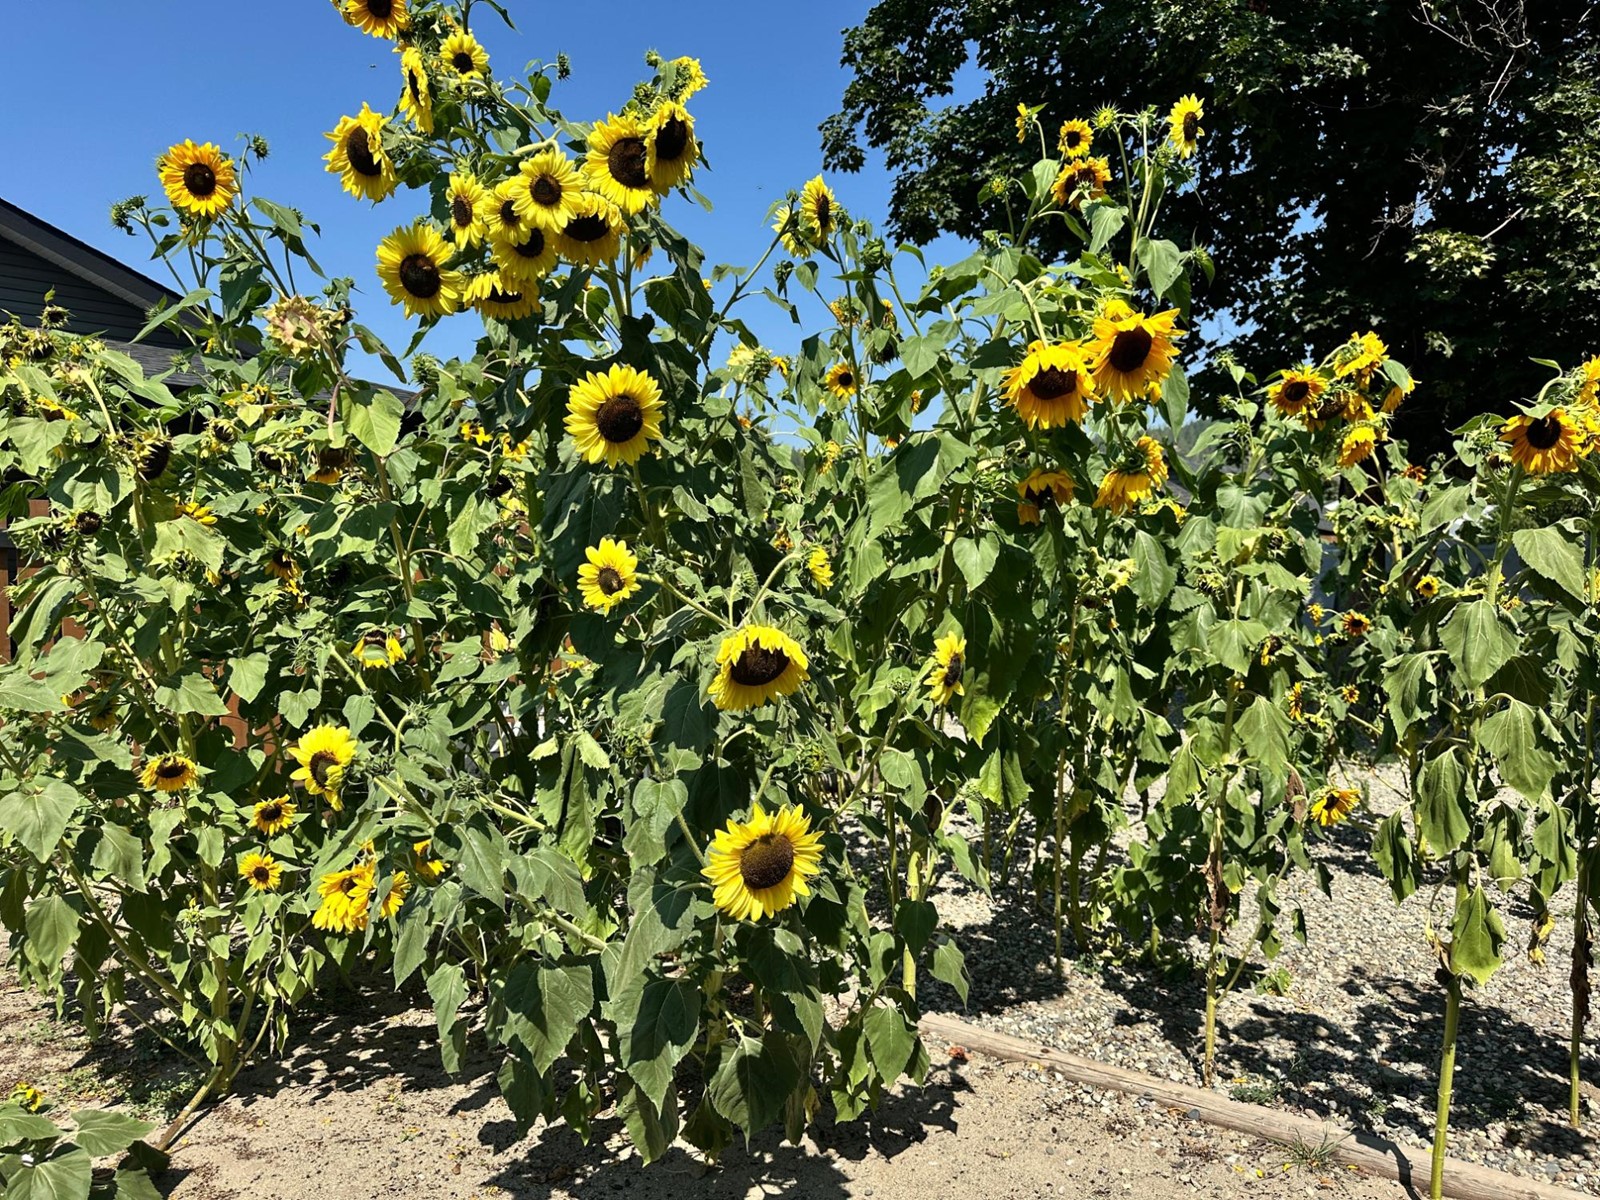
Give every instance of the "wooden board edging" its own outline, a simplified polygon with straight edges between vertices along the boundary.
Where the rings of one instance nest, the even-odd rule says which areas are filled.
[[[925,1038],[1005,1060],[1040,1063],[1069,1080],[1200,1113],[1201,1121],[1278,1143],[1316,1146],[1334,1142],[1333,1158],[1373,1174],[1395,1180],[1417,1197],[1427,1196],[1429,1183],[1429,1152],[1401,1146],[1389,1140],[1322,1121],[1228,1099],[1217,1093],[1097,1062],[973,1025],[945,1014],[929,1014],[920,1023]],[[1583,1193],[1454,1159],[1445,1160],[1443,1192],[1456,1200],[1579,1200]]]

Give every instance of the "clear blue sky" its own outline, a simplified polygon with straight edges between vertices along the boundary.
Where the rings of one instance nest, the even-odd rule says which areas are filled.
[[[240,131],[263,134],[273,153],[255,172],[255,192],[299,208],[323,228],[314,252],[328,272],[357,279],[359,316],[399,350],[412,332],[382,291],[372,269],[380,237],[424,210],[424,193],[403,190],[376,207],[346,195],[324,167],[325,132],[365,100],[388,112],[398,95],[400,74],[390,44],[345,26],[327,0],[273,0],[252,4],[219,4],[211,0],[35,0],[5,5],[9,51],[0,80],[0,196],[169,284],[143,237],[130,239],[108,225],[110,202],[139,192],[160,200],[154,160],[174,140],[214,141],[236,154]],[[502,77],[566,51],[574,73],[551,98],[572,120],[592,120],[626,101],[636,80],[648,77],[644,51],[698,56],[712,84],[691,103],[712,169],[696,178],[717,209],[711,215],[681,197],[668,198],[664,215],[704,248],[709,261],[752,265],[768,244],[765,212],[775,198],[821,170],[818,123],[836,109],[848,75],[838,66],[842,30],[861,19],[871,0],[821,0],[805,6],[760,5],[729,0],[604,0],[556,9],[541,0],[506,0],[517,30],[509,31],[485,4],[474,8],[473,25]],[[861,174],[828,178],[849,210],[882,225],[890,181],[877,164]],[[478,323],[468,315],[435,330],[425,347],[440,355],[468,351]],[[779,352],[793,327],[759,296],[742,313]]]

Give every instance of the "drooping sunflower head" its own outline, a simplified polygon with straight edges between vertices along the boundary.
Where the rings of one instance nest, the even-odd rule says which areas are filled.
[[[570,159],[557,149],[545,149],[527,160],[520,165],[516,201],[524,219],[548,231],[558,231],[575,216],[574,201],[583,191],[583,183],[579,172]]]
[[[325,136],[334,144],[324,157],[328,172],[340,175],[343,189],[351,195],[377,202],[388,196],[396,187],[397,181],[392,162],[382,144],[386,119],[364,103],[360,114],[354,117],[342,117],[334,130]]]
[[[1378,432],[1371,424],[1361,424],[1350,428],[1344,435],[1341,441],[1338,457],[1339,467],[1344,468],[1355,466],[1372,456],[1378,441]]]
[[[835,575],[827,549],[819,544],[812,548],[807,558],[807,570],[816,586],[825,591],[833,586]]]
[[[1539,475],[1573,471],[1586,449],[1585,438],[1577,423],[1565,408],[1555,408],[1541,416],[1519,414],[1505,421],[1499,435],[1501,441],[1509,446],[1509,453],[1514,463],[1530,474]]]
[[[438,318],[459,310],[462,304],[465,281],[460,272],[448,269],[454,254],[453,248],[432,225],[420,221],[410,226],[398,228],[378,246],[377,272],[392,301],[402,305],[408,317]]]
[[[798,808],[786,806],[769,815],[757,801],[745,823],[729,819],[726,828],[714,835],[702,874],[712,883],[715,906],[735,920],[756,920],[775,915],[791,906],[799,897],[810,895],[806,880],[820,871],[821,835],[810,831],[809,818]]]
[[[141,774],[141,783],[148,790],[169,793],[187,789],[198,781],[198,771],[196,763],[186,755],[178,753],[167,753],[152,757],[146,763]]]
[[[965,695],[963,679],[966,667],[966,639],[961,633],[951,632],[938,637],[924,675],[924,681],[932,701],[938,705],[948,705],[953,698]]]
[[[1018,514],[1019,522],[1023,524],[1040,524],[1042,512],[1046,509],[1057,509],[1071,502],[1075,492],[1074,480],[1063,471],[1036,469],[1016,484],[1019,497]]]
[[[1112,299],[1093,325],[1093,338],[1087,348],[1097,390],[1121,401],[1160,397],[1162,384],[1171,371],[1175,357],[1174,339],[1186,335],[1175,329],[1176,309],[1149,316],[1134,310],[1121,299]]]
[[[291,829],[299,809],[286,793],[276,798],[257,802],[252,809],[251,825],[265,837],[272,837]]]
[[[313,926],[324,931],[351,934],[365,930],[369,922],[370,906],[375,884],[375,869],[368,863],[324,876],[318,887],[321,902],[313,915]]]
[[[638,560],[625,542],[602,537],[598,547],[588,547],[585,552],[587,561],[579,567],[578,575],[580,595],[585,606],[606,615],[642,588],[637,575]]]
[[[379,915],[384,918],[391,918],[400,910],[411,887],[411,879],[405,870],[396,871],[390,880],[389,887],[379,904]]]
[[[681,104],[669,100],[657,108],[647,123],[647,170],[653,189],[662,194],[684,182],[689,178],[699,157],[699,145],[695,135],[693,118]]]
[[[824,385],[831,394],[840,399],[847,399],[856,394],[859,385],[855,371],[848,363],[839,362],[829,368],[824,378]]]
[[[615,259],[620,250],[623,227],[622,215],[616,205],[601,195],[586,192],[572,196],[570,204],[570,215],[556,233],[556,247],[561,257],[572,263],[592,267]]]
[[[1382,403],[1382,411],[1387,414],[1392,414],[1398,410],[1416,386],[1416,380],[1407,373],[1403,383],[1392,383],[1385,393]]]
[[[346,22],[372,36],[394,40],[408,27],[407,0],[342,0],[341,12]]]
[[[252,889],[259,892],[276,891],[282,883],[283,867],[270,854],[253,851],[244,855],[239,862],[239,877]]]
[[[176,208],[197,217],[212,219],[225,211],[239,191],[233,162],[211,142],[199,146],[190,139],[169,148],[158,163],[158,174],[169,201]]]
[[[1195,95],[1191,94],[1183,97],[1174,104],[1169,115],[1169,139],[1176,149],[1180,157],[1186,159],[1194,153],[1204,132],[1200,125],[1204,115],[1203,103]]]
[[[299,782],[312,794],[327,799],[336,810],[342,809],[342,790],[348,768],[357,755],[358,744],[347,727],[325,724],[312,729],[300,738],[290,751],[300,767],[290,776],[292,780]]]
[[[718,670],[708,692],[717,708],[726,711],[741,711],[766,705],[779,697],[792,694],[809,678],[807,658],[801,646],[781,630],[767,625],[752,625],[741,629],[723,638],[717,656]]]
[[[1066,120],[1061,126],[1058,135],[1058,150],[1064,158],[1071,159],[1083,157],[1089,153],[1093,136],[1093,129],[1089,122],[1079,118]]]
[[[1034,341],[1021,363],[1007,374],[1004,385],[1006,399],[1030,428],[1051,429],[1082,421],[1094,397],[1094,380],[1080,348],[1070,343],[1046,344]]]
[[[608,114],[607,118],[594,126],[589,135],[583,171],[591,189],[615,204],[622,213],[632,215],[658,201],[658,195],[650,183],[648,130],[633,116]]]
[[[838,226],[843,216],[834,194],[819,174],[804,185],[801,192],[798,213],[799,224],[806,235],[813,243],[820,244],[828,239]]]
[[[374,629],[362,634],[352,646],[351,656],[363,670],[378,670],[387,668],[404,661],[405,655],[399,639],[391,632],[379,629]]]
[[[1373,373],[1388,356],[1387,347],[1374,331],[1370,331],[1353,337],[1334,352],[1333,361],[1334,374],[1336,378],[1354,377],[1364,388]]]
[[[699,60],[688,56],[681,56],[670,61],[667,65],[671,73],[671,79],[667,86],[669,95],[678,102],[685,102],[695,94],[707,86],[709,81]]]
[[[1168,472],[1159,443],[1153,438],[1146,436],[1141,438],[1123,459],[1103,477],[1093,506],[1107,508],[1120,516],[1152,496],[1155,491],[1164,485]]]
[[[449,865],[445,860],[434,857],[431,852],[431,838],[412,843],[412,865],[415,875],[426,883],[434,883],[445,873]]]
[[[263,569],[267,574],[277,578],[286,583],[292,583],[299,577],[300,571],[299,565],[290,552],[284,547],[273,547],[267,553],[263,561]]]
[[[440,56],[446,68],[460,79],[482,79],[488,70],[489,56],[482,46],[470,32],[458,29],[444,40],[440,48]]]
[[[1326,828],[1345,820],[1362,799],[1360,790],[1351,788],[1338,788],[1329,786],[1320,790],[1314,798],[1309,808],[1309,815],[1320,825]]]
[[[402,90],[399,102],[400,109],[422,133],[433,133],[433,107],[430,83],[423,54],[419,48],[412,46],[404,48],[401,57]]]
[[[1316,371],[1307,366],[1284,371],[1279,381],[1270,388],[1268,395],[1269,402],[1286,416],[1297,416],[1307,410],[1327,389],[1327,381]]]
[[[1102,157],[1086,156],[1066,163],[1051,186],[1052,197],[1059,206],[1064,208],[1079,209],[1085,201],[1104,197],[1111,177],[1109,161]]]
[[[474,276],[467,285],[466,298],[475,310],[484,316],[506,321],[516,321],[530,316],[540,308],[536,288],[514,282],[498,271]]]
[[[573,437],[580,457],[591,463],[605,462],[609,466],[635,463],[661,435],[662,391],[650,373],[617,363],[604,372],[593,372],[570,389],[565,427]]]

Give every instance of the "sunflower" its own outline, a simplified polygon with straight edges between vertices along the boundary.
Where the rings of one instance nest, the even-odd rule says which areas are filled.
[[[1286,416],[1296,416],[1303,412],[1327,390],[1327,382],[1316,371],[1303,367],[1284,371],[1280,379],[1268,392],[1269,402]]]
[[[1060,207],[1080,208],[1085,199],[1097,199],[1105,196],[1107,184],[1111,178],[1109,161],[1102,157],[1086,157],[1065,164],[1052,185],[1052,197]]]
[[[372,36],[393,39],[408,27],[407,0],[344,0],[340,6],[344,21]]]
[[[606,537],[601,539],[599,546],[585,549],[586,562],[578,569],[579,589],[584,605],[605,615],[642,589],[637,575],[638,561],[625,542]]]
[[[1578,458],[1584,453],[1584,439],[1578,425],[1564,408],[1554,408],[1546,415],[1538,417],[1520,414],[1505,421],[1499,436],[1501,441],[1509,445],[1512,460],[1530,474],[1538,475],[1575,470]]]
[[[402,54],[402,69],[403,87],[398,107],[422,133],[433,133],[433,110],[430,83],[422,53],[416,46],[406,47]]]
[[[440,56],[445,65],[459,78],[482,78],[488,69],[489,55],[471,33],[464,30],[457,30],[444,40],[440,48]]]
[[[491,240],[491,252],[503,278],[534,290],[531,286],[554,269],[558,262],[554,237],[548,231],[535,225],[528,225],[520,237],[497,233]]]
[[[807,570],[817,587],[824,590],[830,589],[833,585],[835,578],[830,558],[825,547],[818,545],[811,550],[807,559]]]
[[[392,918],[402,906],[411,886],[411,880],[406,871],[396,871],[390,882],[389,889],[379,904],[379,915],[384,918]]]
[[[1338,455],[1338,463],[1341,468],[1348,468],[1363,462],[1372,455],[1377,445],[1378,437],[1377,431],[1370,425],[1362,424],[1352,428],[1343,436]]]
[[[384,117],[372,111],[366,103],[357,117],[342,117],[334,130],[325,136],[335,144],[324,157],[328,172],[340,175],[343,189],[352,195],[378,202],[394,191],[397,181],[392,163],[383,147],[382,138],[386,123]]]
[[[1042,510],[1047,507],[1058,508],[1072,501],[1075,490],[1074,482],[1070,476],[1059,470],[1034,470],[1016,485],[1020,500],[1018,506],[1018,519],[1021,524],[1040,524]]]
[[[458,248],[468,248],[487,237],[488,229],[481,207],[489,194],[488,189],[470,174],[456,173],[449,176],[445,197],[448,213],[448,222],[453,239]]]
[[[571,214],[556,234],[556,246],[561,256],[571,263],[593,267],[614,259],[620,250],[623,229],[621,211],[603,196],[591,193],[582,193],[572,197]]]
[[[1408,375],[1403,384],[1392,384],[1385,393],[1382,403],[1382,411],[1387,414],[1391,414],[1398,410],[1406,398],[1416,388],[1416,381]]]
[[[449,864],[444,860],[431,857],[431,838],[413,843],[412,849],[412,864],[416,877],[427,883],[436,882],[447,870]]]
[[[966,639],[960,633],[951,632],[938,638],[924,676],[930,697],[935,704],[948,705],[954,696],[964,696],[963,676],[965,667]]]
[[[1334,374],[1336,378],[1355,377],[1363,387],[1377,368],[1387,357],[1387,347],[1375,332],[1369,331],[1360,335],[1353,335],[1349,341],[1334,352]]]
[[[838,399],[847,399],[857,393],[858,383],[855,372],[847,363],[841,362],[830,367],[824,378],[824,386]]]
[[[524,291],[501,272],[492,272],[471,277],[466,289],[466,299],[481,315],[507,321],[522,319],[531,315],[540,308],[536,291],[531,287]]]
[[[253,890],[263,892],[277,890],[282,883],[283,867],[269,854],[253,851],[244,855],[239,864],[239,875]]]
[[[1019,144],[1026,141],[1028,128],[1033,116],[1034,111],[1025,103],[1019,102],[1016,107],[1015,125]]]
[[[1174,309],[1148,317],[1134,310],[1121,299],[1112,299],[1093,325],[1094,338],[1086,347],[1086,356],[1092,366],[1096,389],[1121,401],[1148,396],[1159,399],[1162,383],[1171,371],[1175,354],[1174,339],[1185,335],[1173,328],[1178,312]]]
[[[259,801],[254,805],[251,820],[253,827],[265,837],[273,837],[290,829],[298,812],[298,808],[286,793],[274,799]]]
[[[694,119],[681,104],[670,100],[661,104],[651,116],[645,126],[647,154],[646,170],[651,186],[659,193],[664,193],[688,180],[699,157],[699,145],[694,133]]]
[[[213,143],[198,145],[190,139],[170,147],[158,162],[158,172],[164,191],[173,206],[196,217],[214,218],[227,209],[239,191],[232,161]]]
[[[579,172],[570,159],[558,150],[547,148],[521,164],[514,196],[517,207],[525,220],[549,231],[561,230],[577,214],[575,201],[583,191],[583,183]]]
[[[146,789],[167,793],[183,790],[193,786],[199,777],[195,761],[185,755],[176,753],[165,753],[152,758],[145,764],[141,776],[141,783]]]
[[[373,867],[368,863],[324,876],[319,886],[320,903],[311,920],[315,928],[327,931],[350,934],[364,930],[368,926],[370,905],[375,882]]]
[[[378,246],[377,274],[394,302],[403,305],[406,315],[436,318],[455,312],[461,307],[465,280],[460,272],[447,269],[454,256],[453,248],[433,226],[418,221],[411,226],[398,228]]]
[[[1204,116],[1203,103],[1192,94],[1183,97],[1173,105],[1169,115],[1169,139],[1176,148],[1180,158],[1187,159],[1197,150],[1199,138],[1205,134],[1199,123]]]
[[[296,581],[300,573],[299,565],[288,551],[279,546],[269,551],[263,564],[263,569],[267,574],[275,577],[286,583],[292,584]]]
[[[687,100],[708,85],[708,79],[699,60],[689,56],[682,56],[672,60],[667,64],[673,71],[673,81],[670,87],[670,92],[674,99],[681,102]]]
[[[500,183],[491,189],[486,189],[480,198],[478,206],[478,217],[483,223],[486,235],[491,242],[497,239],[520,240],[532,226],[531,220],[524,216],[518,205],[521,190],[515,181],[508,180]]]
[[[833,192],[819,174],[804,185],[800,197],[798,218],[801,230],[811,242],[819,245],[832,235],[838,225],[841,213]]]
[[[583,171],[591,189],[613,203],[626,215],[638,213],[658,200],[648,168],[649,156],[646,128],[633,116],[608,114],[605,120],[596,124],[589,134]]]
[[[1074,118],[1066,121],[1061,125],[1058,136],[1058,150],[1066,158],[1071,159],[1087,156],[1092,142],[1093,130],[1090,124],[1085,120]]]
[[[1342,632],[1351,639],[1358,639],[1364,637],[1371,627],[1371,619],[1362,613],[1354,610],[1345,613],[1341,619],[1340,626]]]
[[[208,506],[196,502],[182,501],[176,504],[175,511],[180,515],[194,521],[199,524],[208,527],[216,525],[217,519],[215,514]]]
[[[342,810],[341,792],[347,770],[357,754],[358,744],[347,727],[325,724],[306,732],[289,751],[300,766],[291,776],[292,780],[301,782],[309,793],[328,799],[335,811]]]
[[[1048,429],[1082,421],[1094,396],[1094,382],[1079,347],[1066,343],[1048,345],[1037,341],[1031,344],[1022,363],[1008,373],[1004,382],[1006,399],[1030,428]]]
[[[387,668],[404,661],[405,657],[404,651],[398,638],[392,633],[381,630],[371,630],[360,637],[353,645],[351,655],[363,670],[377,670]]]
[[[1167,471],[1160,445],[1153,438],[1146,436],[1139,439],[1130,455],[1105,475],[1099,487],[1094,506],[1108,508],[1115,514],[1122,515],[1150,496],[1166,482]]]
[[[1354,705],[1359,703],[1361,696],[1360,690],[1356,685],[1350,684],[1342,686],[1339,690],[1340,698],[1348,705]]]
[[[1285,695],[1285,706],[1287,714],[1292,721],[1301,721],[1305,716],[1304,703],[1304,694],[1303,683],[1296,681],[1288,690]]]
[[[816,249],[808,240],[795,209],[784,205],[778,211],[772,229],[778,235],[786,253],[792,258],[805,260],[810,258]],[[708,289],[711,284],[707,281]]]
[[[593,372],[570,389],[565,428],[573,436],[580,457],[593,464],[605,460],[608,466],[637,463],[652,443],[661,439],[662,389],[648,373],[617,363],[604,372]]]
[[[718,710],[740,711],[762,706],[781,696],[792,694],[808,679],[808,660],[800,645],[779,629],[766,625],[751,625],[723,638],[717,655],[718,671],[708,691]]]
[[[1361,800],[1361,793],[1358,789],[1326,787],[1321,790],[1313,800],[1309,809],[1309,816],[1323,827],[1328,827],[1345,820]]]
[[[725,830],[716,832],[708,851],[702,874],[712,883],[714,904],[735,920],[755,920],[774,915],[792,905],[799,896],[809,895],[806,878],[820,871],[821,835],[810,831],[809,819],[796,807],[785,806],[769,815],[756,801],[748,821],[741,823],[730,818]]]

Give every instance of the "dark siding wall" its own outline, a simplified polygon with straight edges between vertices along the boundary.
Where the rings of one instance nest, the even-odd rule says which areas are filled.
[[[26,324],[36,323],[42,309],[44,294],[54,286],[56,303],[68,309],[71,315],[67,328],[74,333],[101,334],[118,341],[130,341],[145,323],[146,315],[133,305],[96,287],[9,241],[0,238],[0,310],[14,314]],[[181,342],[162,329],[153,333],[146,343],[157,346],[181,346]]]

